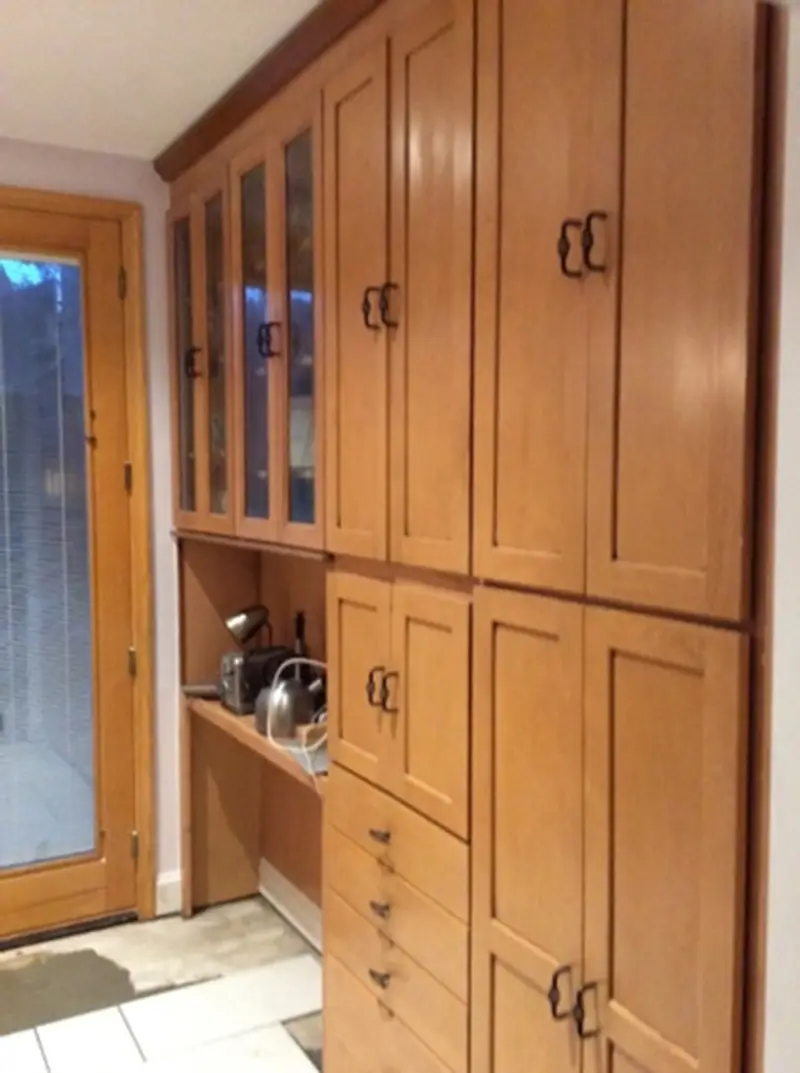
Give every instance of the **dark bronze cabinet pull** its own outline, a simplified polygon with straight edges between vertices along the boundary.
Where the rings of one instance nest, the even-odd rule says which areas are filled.
[[[373,322],[371,318],[372,312],[372,305],[370,296],[373,294],[377,295],[380,303],[381,299],[382,291],[381,287],[372,286],[368,286],[364,292],[361,308],[365,327],[372,331],[380,331],[381,326],[380,323]]]
[[[399,674],[396,672],[388,672],[383,674],[380,689],[380,706],[385,713],[390,714],[397,714],[398,708],[389,706],[390,696],[390,692],[388,684],[389,680],[393,679],[399,681]]]
[[[570,231],[575,231],[580,236],[584,225],[582,219],[568,218],[562,222],[557,248],[561,266],[561,271],[564,276],[571,279],[583,279],[583,269],[574,269],[569,266],[569,261],[572,250],[572,244],[570,240]]]
[[[366,695],[368,704],[372,707],[381,707],[380,700],[376,701],[376,695],[377,687],[375,678],[378,674],[382,674],[385,670],[385,667],[379,665],[372,668],[369,672],[365,688]]]
[[[378,902],[374,900],[370,900],[369,905],[371,912],[376,916],[384,920],[389,917],[391,908],[390,904],[385,902],[384,903]]]
[[[382,322],[386,328],[397,328],[400,324],[396,321],[390,319],[390,294],[399,289],[397,284],[387,282],[380,288],[380,313]]]
[[[382,829],[370,828],[368,832],[370,838],[376,842],[387,846],[391,840],[391,834],[389,830]]]
[[[391,974],[387,972],[379,972],[371,968],[369,970],[369,975],[372,981],[379,987],[385,991],[389,986],[391,978]]]
[[[185,376],[189,379],[195,379],[200,377],[202,373],[197,369],[196,356],[201,352],[201,348],[196,346],[190,346],[184,353],[183,363]]]
[[[593,260],[592,255],[596,239],[594,228],[595,222],[604,222],[608,220],[608,213],[601,211],[593,211],[588,214],[582,233],[581,241],[584,265],[589,272],[602,273],[607,270],[607,265]]]
[[[552,1018],[557,1021],[562,1021],[568,1019],[573,1013],[573,1009],[569,1006],[564,1009],[560,1009],[562,997],[560,986],[561,978],[571,975],[571,966],[560,966],[553,974],[550,988],[548,992],[548,998],[550,1006]]]
[[[259,355],[264,358],[271,358],[279,356],[280,352],[273,347],[273,331],[280,326],[280,322],[274,321],[270,321],[261,324],[258,329],[257,340],[257,344]]]
[[[585,1028],[586,1015],[585,1002],[586,995],[593,992],[596,993],[598,986],[596,982],[592,982],[585,985],[578,990],[573,1011],[572,1010],[579,1037],[583,1040],[595,1038],[601,1034],[600,1028],[596,1028],[588,1031]]]

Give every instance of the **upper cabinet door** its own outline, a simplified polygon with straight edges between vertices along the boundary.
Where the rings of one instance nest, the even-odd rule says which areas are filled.
[[[227,291],[229,279],[227,186],[216,179],[196,186],[182,208],[173,209],[171,228],[172,247],[173,379],[177,409],[177,526],[210,532],[229,533],[234,529],[232,454],[229,441],[232,418],[230,343]]]
[[[390,328],[391,498],[391,557],[394,561],[462,573],[469,573],[470,471],[473,106],[473,0],[435,0],[409,16],[393,34],[391,44],[391,175],[392,217],[389,286],[383,296]]]
[[[382,698],[381,687],[390,659],[391,605],[391,583],[331,570],[327,583],[327,623],[329,738],[331,759],[377,785],[384,785],[387,777],[391,742],[391,728]]]
[[[388,221],[388,137],[387,42],[383,41],[328,83],[324,93],[325,296],[326,436],[326,545],[333,552],[382,559],[387,555],[388,465],[387,362],[388,329],[380,300],[388,278],[387,257]]]
[[[588,51],[592,42],[584,27],[586,2],[575,0],[479,0],[477,162],[474,525],[474,574],[510,583],[572,591],[584,590],[586,417],[588,362],[586,287],[581,245],[589,167],[590,105]]]
[[[280,218],[280,294],[278,300],[280,362],[282,373],[281,395],[282,539],[292,545],[321,547],[323,542],[322,408],[321,313],[321,243],[318,232],[321,225],[321,163],[322,127],[321,108],[293,120],[291,132],[281,141],[275,167]]]
[[[639,1070],[643,1073],[715,1073],[740,1069],[747,786],[747,722],[746,639],[732,632],[591,608],[586,611],[585,730],[586,782],[585,878],[586,1032],[601,1032],[585,1050],[586,1073]]]
[[[238,488],[236,529],[239,535],[253,539],[276,540],[279,534],[280,496],[274,475],[280,444],[277,426],[280,352],[276,281],[271,280],[275,264],[268,259],[268,243],[274,223],[272,202],[268,207],[268,165],[266,151],[252,151],[232,162],[231,174],[233,297],[234,411],[238,443],[236,475]]]
[[[597,261],[607,266],[592,279],[588,558],[588,587],[590,595],[729,620],[743,619],[748,613],[750,418],[752,411],[751,349],[754,336],[754,190],[757,186],[755,138],[758,91],[758,7],[747,0],[704,0],[678,5],[666,0],[637,4],[615,0],[599,5],[590,37],[595,50],[593,202],[589,207],[609,215],[596,221]]]
[[[582,710],[583,608],[573,603],[480,587],[475,594],[475,631],[472,770],[473,800],[473,973],[473,1068],[490,1073],[510,1073],[527,1068],[548,1073],[580,1073],[580,1051],[570,1013],[582,977],[583,829],[583,714]],[[547,994],[555,983],[554,1000]],[[550,1013],[553,1000],[558,1019]]]
[[[391,768],[387,787],[401,799],[461,837],[468,838],[469,828],[468,800],[470,740],[469,711],[469,682],[471,601],[468,596],[426,586],[397,583],[392,588],[392,664],[386,680],[385,709],[391,732]]]

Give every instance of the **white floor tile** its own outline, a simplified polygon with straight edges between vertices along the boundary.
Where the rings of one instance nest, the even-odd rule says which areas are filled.
[[[147,1060],[178,1054],[191,1048],[318,1011],[322,1004],[322,982],[319,961],[310,954],[252,969],[224,978],[137,1000],[124,1005],[125,1018]]]
[[[46,1066],[35,1034],[32,1030],[4,1036],[0,1036],[0,1070],[16,1073],[47,1073]]]
[[[143,1064],[141,1056],[118,1008],[109,1008],[45,1025],[37,1030],[50,1073],[122,1073],[131,1070],[141,1071]]]
[[[282,1026],[269,1026],[232,1038],[222,1040],[189,1050],[179,1055],[150,1062],[143,1067],[142,1073],[219,1073],[224,1070],[230,1073],[317,1073],[316,1068]]]

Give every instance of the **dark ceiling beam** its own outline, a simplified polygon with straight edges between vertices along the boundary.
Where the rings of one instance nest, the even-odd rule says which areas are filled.
[[[158,156],[154,162],[155,169],[164,181],[172,182],[257,111],[340,38],[381,4],[384,0],[323,0],[303,21],[258,62],[215,104]]]

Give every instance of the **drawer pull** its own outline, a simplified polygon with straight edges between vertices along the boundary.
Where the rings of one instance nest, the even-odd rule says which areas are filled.
[[[579,1037],[583,1040],[592,1039],[598,1037],[601,1033],[600,1027],[587,1031],[585,1028],[586,1014],[585,1003],[585,996],[592,991],[596,994],[598,986],[597,982],[592,982],[585,985],[578,990],[574,1007],[572,1012],[576,1025]]]
[[[381,919],[385,920],[389,917],[391,908],[390,904],[385,902],[381,903],[374,900],[370,900],[369,905],[370,909],[373,914]]]
[[[567,218],[562,223],[557,248],[562,274],[569,279],[583,279],[583,268],[577,269],[570,267],[569,262],[572,249],[569,232],[574,231],[581,235],[584,224],[583,220],[575,218]]]
[[[604,222],[608,220],[608,213],[601,211],[591,211],[586,219],[581,238],[584,264],[587,270],[596,273],[604,273],[607,269],[606,264],[594,261],[592,255],[596,240],[594,225],[596,221]]]
[[[562,997],[560,986],[560,982],[561,978],[571,975],[571,966],[567,965],[559,968],[553,973],[552,980],[548,995],[552,1018],[557,1021],[567,1020],[573,1013],[572,1008],[560,1009]]]
[[[390,314],[390,293],[399,289],[397,284],[387,282],[380,288],[380,300],[379,304],[381,320],[384,326],[388,328],[395,328],[399,327],[398,322],[391,319]]]
[[[371,968],[369,970],[369,975],[372,981],[379,987],[384,990],[388,989],[391,979],[391,974],[388,972],[380,972]]]
[[[391,679],[399,681],[399,674],[396,672],[388,672],[383,675],[380,688],[380,706],[385,713],[390,714],[397,714],[399,710],[397,707],[390,707],[389,703],[391,698],[388,682]]]
[[[371,286],[367,286],[364,291],[361,308],[364,324],[366,328],[372,331],[380,331],[381,327],[380,323],[375,323],[372,319],[372,314],[373,310],[371,300],[371,294],[377,294],[380,301],[382,293],[381,287]]]
[[[370,828],[368,832],[371,839],[376,842],[385,845],[391,844],[391,833],[389,830]]]

